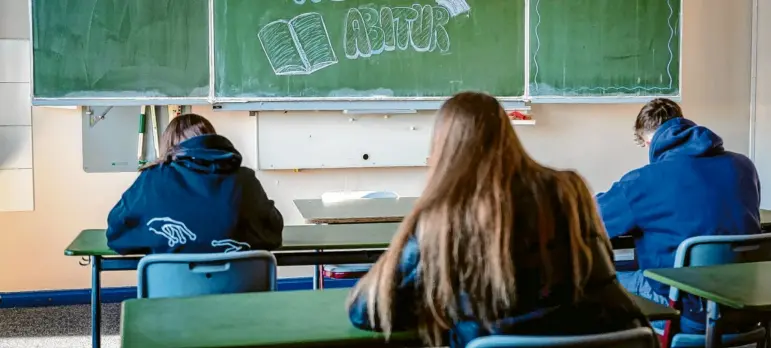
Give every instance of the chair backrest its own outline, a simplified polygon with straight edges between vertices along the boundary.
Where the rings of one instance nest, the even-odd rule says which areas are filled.
[[[656,337],[652,329],[645,327],[609,333],[591,335],[571,336],[520,336],[500,335],[488,336],[474,339],[465,347],[470,348],[507,348],[574,347],[611,348],[646,348],[655,347],[655,343]]]
[[[257,250],[240,252],[201,254],[158,254],[145,256],[140,261],[138,267],[138,298],[183,297],[216,294],[268,291],[273,291],[276,287],[276,259],[271,253],[266,251]]]
[[[771,261],[771,232],[752,235],[700,236],[688,238],[679,245],[675,257],[674,267],[687,267],[708,266],[724,264],[767,261]],[[679,291],[671,286],[670,291],[670,300],[678,301]]]

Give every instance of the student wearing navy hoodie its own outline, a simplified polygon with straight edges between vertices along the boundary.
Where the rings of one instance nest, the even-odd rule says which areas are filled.
[[[204,253],[241,251],[253,249],[270,250],[280,247],[282,242],[283,218],[263,189],[253,170],[241,166],[242,157],[227,138],[216,134],[214,127],[203,117],[192,113],[175,117],[162,135],[161,144],[162,157],[143,167],[139,176],[108,215],[108,247],[122,254],[175,253]]]
[[[724,150],[722,139],[712,131],[683,117],[682,109],[674,102],[667,99],[655,99],[646,104],[638,114],[634,128],[636,139],[640,145],[649,148],[649,164],[626,174],[605,193],[597,195],[600,213],[610,238],[626,235],[634,236],[637,259],[640,270],[633,272],[619,272],[619,280],[629,291],[667,305],[669,287],[644,277],[642,271],[649,268],[668,268],[673,266],[675,253],[680,243],[689,237],[709,235],[739,235],[760,233],[759,211],[760,197],[759,181],[755,166],[746,156]],[[706,316],[705,305],[692,295],[683,297],[683,313],[680,325],[684,333],[704,333]],[[663,328],[663,322],[654,322],[654,327]]]
[[[466,92],[452,97],[440,109],[436,117],[426,188],[412,211],[403,221],[389,248],[352,290],[348,305],[350,320],[357,328],[382,331],[387,334],[402,330],[418,330],[426,345],[462,348],[479,336],[510,334],[531,335],[561,335],[602,333],[650,325],[616,278],[610,244],[597,213],[593,198],[581,177],[572,171],[559,171],[543,166],[528,156],[518,139],[505,112],[495,98],[485,94]]]

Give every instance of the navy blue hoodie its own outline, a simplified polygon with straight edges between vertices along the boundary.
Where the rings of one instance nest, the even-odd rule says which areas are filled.
[[[676,250],[680,243],[689,237],[707,235],[735,235],[760,233],[759,213],[760,195],[759,179],[754,164],[745,156],[724,150],[722,139],[710,130],[683,118],[675,118],[664,123],[654,134],[649,149],[650,164],[627,173],[606,192],[597,196],[600,212],[608,234],[611,238],[627,234],[635,236],[636,255],[641,269],[673,267]],[[649,279],[654,290],[664,296],[668,296],[669,287]]]
[[[282,240],[283,218],[263,189],[253,170],[241,166],[242,157],[227,138],[217,135],[204,135],[191,138],[180,143],[176,154],[171,162],[155,166],[143,171],[109,214],[107,234],[108,246],[120,254],[229,252],[256,249],[271,250],[280,247]]]

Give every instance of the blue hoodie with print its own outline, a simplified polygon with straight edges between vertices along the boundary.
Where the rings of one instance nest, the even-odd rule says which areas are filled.
[[[597,196],[600,212],[608,234],[612,238],[628,234],[634,236],[636,252],[640,269],[659,268],[671,268],[674,264],[674,257],[679,244],[686,239],[695,236],[756,234],[761,232],[759,219],[760,187],[758,175],[754,164],[745,156],[724,150],[722,139],[712,131],[685,118],[675,118],[664,123],[654,134],[649,149],[650,164],[627,173],[606,192]],[[669,287],[649,279],[654,291],[663,296],[668,296]],[[703,322],[704,318],[695,318]]]
[[[253,170],[241,166],[242,157],[227,138],[217,135],[204,135],[191,138],[180,143],[172,161],[149,168],[143,171],[109,214],[107,234],[109,248],[123,254],[232,252],[254,249],[271,250],[281,246],[282,240],[283,218],[263,189]]]

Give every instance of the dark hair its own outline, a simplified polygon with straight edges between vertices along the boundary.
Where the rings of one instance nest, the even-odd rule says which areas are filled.
[[[153,161],[140,168],[140,172],[163,163],[168,163],[172,161],[178,149],[178,145],[185,140],[196,136],[210,134],[216,134],[214,127],[207,119],[199,115],[190,113],[178,116],[172,119],[163,133],[160,140],[160,151],[161,155]]]
[[[645,141],[644,136],[649,133],[655,132],[661,125],[671,119],[683,117],[682,111],[679,105],[670,99],[662,98],[657,98],[650,101],[642,107],[635,121],[634,129],[635,141],[640,145],[644,145]]]

